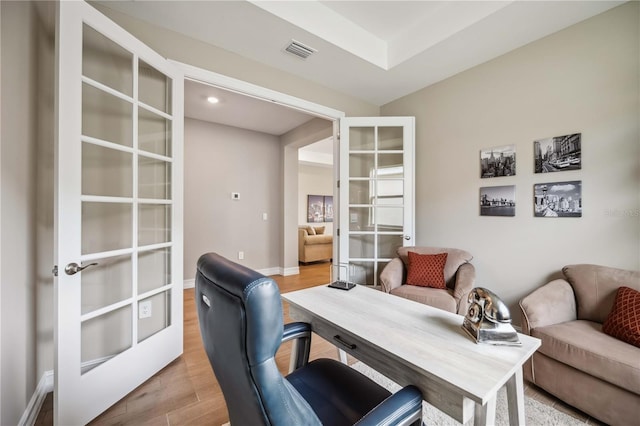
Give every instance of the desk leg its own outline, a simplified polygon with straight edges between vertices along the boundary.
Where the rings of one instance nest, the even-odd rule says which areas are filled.
[[[345,351],[339,348],[335,348],[337,349],[340,362],[346,365],[348,365],[347,354]]]
[[[525,425],[524,402],[523,377],[522,368],[518,368],[512,377],[506,382],[509,414],[509,422],[511,426],[520,425]]]
[[[476,404],[475,410],[474,421],[474,426],[495,425],[496,402],[497,396],[493,394],[493,397],[489,399],[485,405],[483,406]]]

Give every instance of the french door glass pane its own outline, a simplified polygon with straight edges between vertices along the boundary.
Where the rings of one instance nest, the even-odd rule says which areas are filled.
[[[172,114],[171,106],[172,80],[152,66],[141,60],[139,62],[139,80],[138,82],[139,100],[144,103],[168,114]]]
[[[133,190],[133,167],[132,162],[133,154],[112,149],[84,142],[82,145],[82,194],[87,195],[125,197],[131,197]]]
[[[115,96],[87,84],[83,82],[82,89],[82,134],[88,136],[130,147],[133,145],[133,131],[132,104]]]
[[[143,108],[139,106],[138,113],[138,127],[139,149],[145,151],[164,156],[171,156],[171,121],[165,118]]]
[[[403,245],[403,239],[402,235],[378,235],[378,258],[392,258],[396,257],[396,253],[397,249]]]
[[[349,183],[349,204],[371,204],[373,195],[374,194],[373,189],[375,182],[370,180],[351,180]]]
[[[128,248],[132,246],[132,234],[133,214],[132,205],[127,203],[82,202],[82,254],[94,253],[112,250]]]
[[[83,24],[82,74],[111,88],[117,91],[132,97],[133,89],[133,55],[121,47],[117,44],[88,26]]]
[[[139,198],[161,199],[171,199],[171,163],[161,160],[151,158],[141,155],[138,157],[139,161],[138,171],[139,175],[138,184],[138,194]]]
[[[378,127],[378,150],[403,150],[403,127]]]
[[[139,301],[138,309],[140,310],[140,303],[150,303],[152,315],[150,317],[138,319],[138,343],[162,330],[169,326],[171,322],[170,302],[171,298],[171,291],[168,290]]]
[[[171,283],[171,253],[169,248],[155,250],[141,251],[138,255],[138,293],[144,293]]]
[[[349,151],[368,150],[373,150],[375,147],[375,127],[352,127],[349,131]]]
[[[170,241],[171,235],[171,226],[170,210],[171,206],[167,205],[141,204],[139,207],[139,226],[138,237],[140,246],[162,243]]]
[[[349,239],[350,250],[349,252],[351,257],[356,258],[373,258],[375,253],[374,247],[375,237],[376,236],[367,234],[368,235],[350,234]]]
[[[81,275],[81,292],[82,314],[85,314],[121,301],[130,298],[132,294],[132,264],[130,255],[95,260],[100,265],[84,270]]]
[[[132,308],[130,304],[126,306],[83,322],[81,326],[81,339],[82,343],[81,360],[85,365],[82,371],[84,373],[110,358],[123,352],[132,346]]]
[[[402,172],[403,159],[403,155],[399,153],[397,154],[379,154],[378,159],[378,177],[385,177],[389,171],[398,171]]]
[[[402,206],[394,207],[388,207],[376,207],[375,210],[376,217],[375,220],[378,231],[389,231],[393,230],[398,231],[403,228],[403,210]]]
[[[372,209],[371,207],[349,207],[349,231],[363,231],[372,230],[372,222],[373,218],[371,217]]]
[[[363,177],[367,178],[372,177],[372,171],[375,167],[375,155],[372,153],[361,153],[357,154],[350,154],[349,159],[349,173],[350,177]]]

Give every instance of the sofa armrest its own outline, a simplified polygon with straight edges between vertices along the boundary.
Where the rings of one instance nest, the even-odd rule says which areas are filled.
[[[383,270],[380,275],[380,280],[383,292],[389,293],[392,289],[400,287],[403,283],[404,265],[400,258],[395,258],[387,264]]]
[[[569,321],[576,320],[577,316],[575,296],[571,286],[565,279],[556,279],[537,289],[519,302],[522,315],[522,333],[530,335],[533,329],[537,328]]]
[[[469,305],[468,296],[471,290],[474,288],[476,275],[475,267],[470,263],[463,263],[458,269],[455,280],[453,295],[458,306],[457,314],[466,315],[468,310]]]

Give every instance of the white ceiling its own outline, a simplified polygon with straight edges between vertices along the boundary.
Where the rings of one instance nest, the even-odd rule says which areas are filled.
[[[104,1],[95,2],[142,20],[189,36],[377,105],[382,105],[451,76],[623,3],[625,1],[481,1],[316,1],[182,1],[178,0]],[[187,83],[185,115],[278,135],[312,118],[296,111],[229,92],[220,95],[222,102],[217,105],[199,105],[205,93],[221,90]],[[284,48],[294,38],[318,51],[305,60],[285,52]]]

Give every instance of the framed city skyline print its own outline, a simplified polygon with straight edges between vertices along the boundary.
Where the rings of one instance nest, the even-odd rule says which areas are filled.
[[[480,187],[480,216],[515,216],[515,209],[516,205],[515,198],[515,185],[510,185],[506,186]]]
[[[564,182],[557,182],[534,184],[534,217],[582,217],[582,181],[566,181]]]
[[[552,137],[534,141],[534,173],[548,173],[581,169],[581,133],[574,133],[574,134]]]
[[[488,178],[508,176],[512,176],[516,175],[516,166],[515,145],[504,145],[506,146],[501,146],[484,149],[480,151],[480,178]]]

